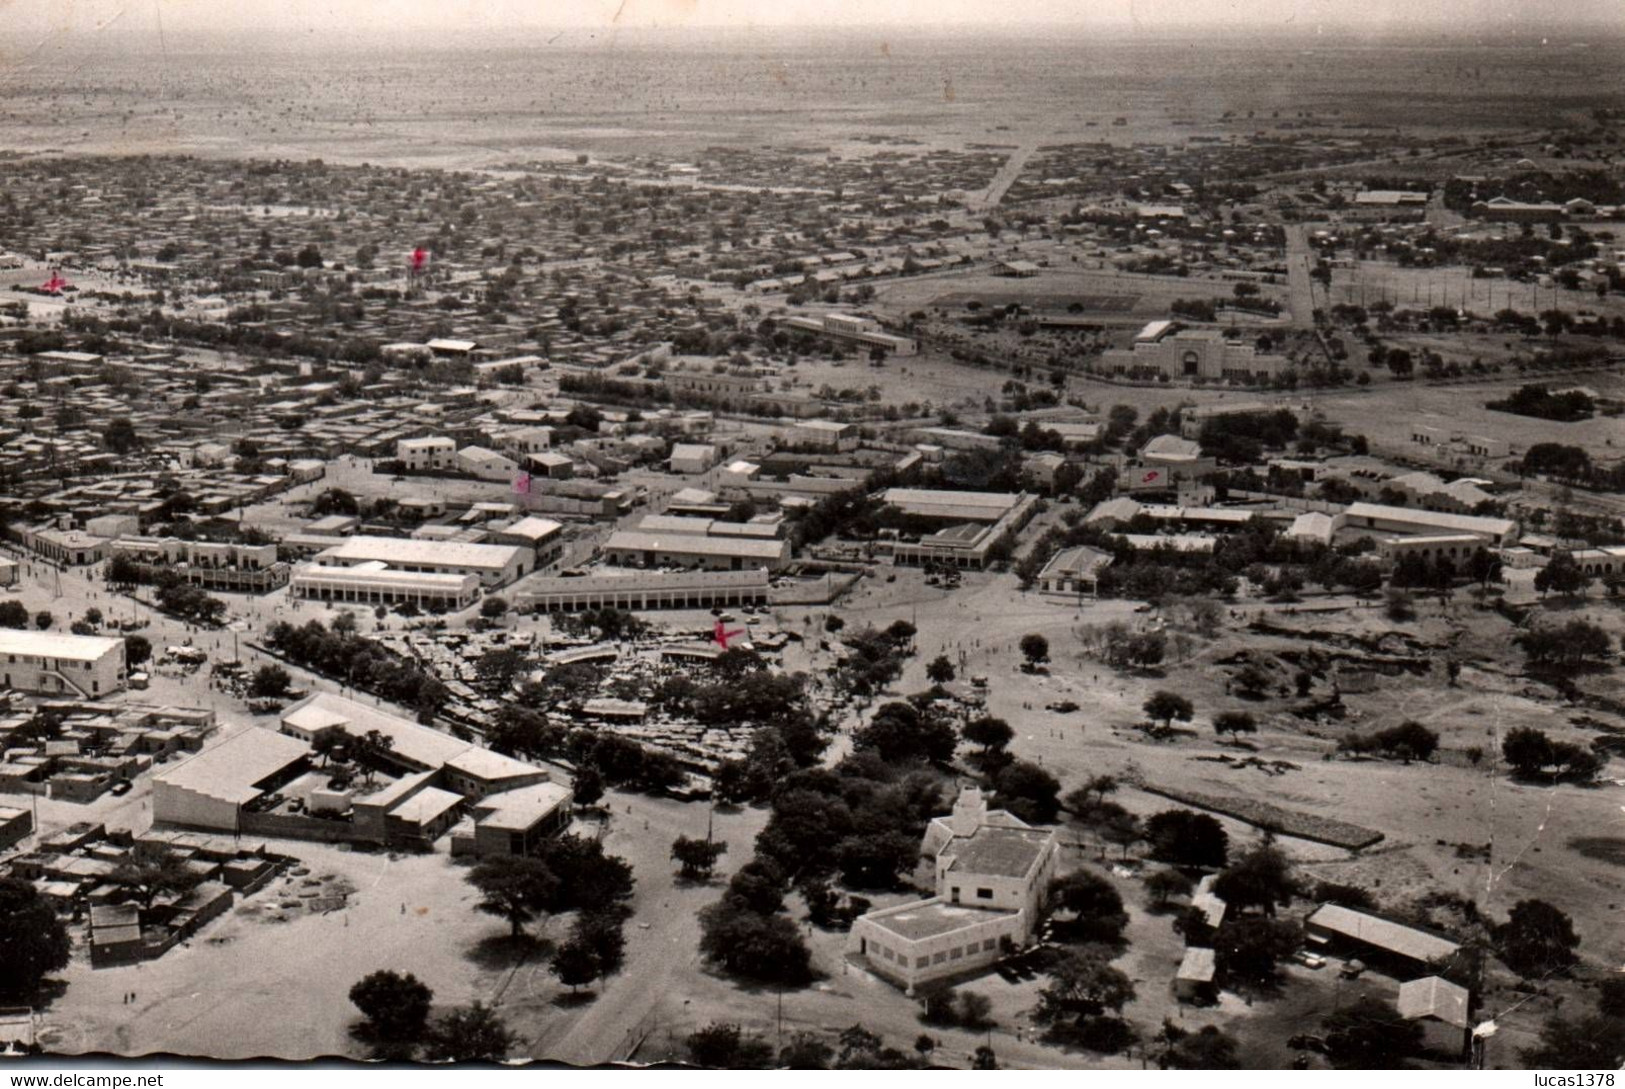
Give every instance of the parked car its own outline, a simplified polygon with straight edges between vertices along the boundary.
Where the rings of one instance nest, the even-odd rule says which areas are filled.
[[[1340,970],[1340,975],[1345,978],[1355,979],[1364,972],[1366,966],[1359,959],[1353,959],[1344,963]]]
[[[1292,959],[1297,963],[1305,967],[1316,970],[1323,968],[1326,963],[1325,958],[1307,951],[1300,950],[1293,955]]]
[[[133,788],[133,784],[128,780],[119,780],[113,784],[109,792],[115,796],[122,796],[129,793]]]

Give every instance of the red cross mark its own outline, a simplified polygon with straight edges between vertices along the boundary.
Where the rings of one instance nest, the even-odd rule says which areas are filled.
[[[737,636],[745,634],[745,629],[728,630],[723,620],[719,618],[714,627],[713,636],[715,640],[725,651],[728,647],[729,641]]]

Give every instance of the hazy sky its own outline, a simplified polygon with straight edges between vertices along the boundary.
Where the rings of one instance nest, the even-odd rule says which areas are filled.
[[[268,27],[303,33],[459,28],[493,30],[508,27],[563,27],[581,30],[686,26],[735,27],[909,25],[925,28],[1031,23],[1129,31],[1165,32],[1210,27],[1238,30],[1334,31],[1348,29],[1369,32],[1425,26],[1473,33],[1560,32],[1567,28],[1617,27],[1625,31],[1625,0],[68,0],[8,0],[0,5],[0,30],[34,36],[211,29],[228,30]]]

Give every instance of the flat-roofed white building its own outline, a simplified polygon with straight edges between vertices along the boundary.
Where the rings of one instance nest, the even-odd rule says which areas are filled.
[[[1361,502],[1355,502],[1347,508],[1345,526],[1347,530],[1367,530],[1412,535],[1471,534],[1499,545],[1512,544],[1517,535],[1518,523],[1504,518],[1475,516]]]
[[[534,557],[531,570],[536,571],[543,570],[558,560],[562,554],[565,540],[564,528],[562,524],[551,519],[535,516],[527,516],[501,528],[491,528],[489,541],[498,544],[506,544],[530,549]]]
[[[669,460],[670,472],[692,475],[707,472],[717,461],[717,451],[715,445],[705,444],[678,443],[674,445]]]
[[[574,577],[540,577],[529,580],[518,597],[518,606],[544,612],[613,608],[639,610],[666,608],[704,608],[767,604],[771,578],[764,568],[736,571],[674,571]]]
[[[41,694],[63,694],[94,698],[111,694],[124,688],[125,646],[123,639],[0,628],[0,687]]]
[[[481,446],[468,446],[456,452],[454,463],[456,468],[484,480],[511,482],[521,466],[516,460],[489,448]]]
[[[910,356],[918,353],[918,341],[913,338],[885,333],[877,321],[852,315],[833,313],[817,317],[791,317],[780,319],[780,324],[792,329],[849,341],[880,348],[885,352],[901,356]]]
[[[419,472],[443,470],[453,467],[457,447],[455,441],[448,437],[422,437],[399,440],[396,445],[396,457],[407,470]]]
[[[788,431],[786,439],[797,446],[829,451],[845,452],[856,449],[860,442],[860,435],[856,426],[849,423],[827,420],[809,420],[796,423]]]
[[[398,570],[377,562],[346,566],[311,563],[294,567],[289,584],[290,596],[301,599],[383,605],[411,604],[421,608],[462,609],[474,603],[480,596],[480,579],[474,574],[446,574]]]
[[[913,992],[918,985],[991,965],[1032,939],[1038,923],[1040,898],[1057,868],[1059,853],[1054,832],[1031,828],[1005,811],[989,812],[984,796],[976,787],[962,789],[951,816],[931,822],[921,852],[935,854],[936,897],[867,913],[852,924],[846,951],[861,957],[879,975]]]
[[[310,753],[305,743],[266,728],[250,727],[174,767],[160,772],[153,777],[153,818],[155,823],[232,832],[239,830],[242,807],[275,790],[277,784],[291,780],[307,765]]]
[[[514,546],[432,541],[362,535],[345,538],[317,555],[316,562],[329,566],[354,566],[379,563],[399,571],[438,574],[476,575],[484,588],[503,586],[522,576],[533,568],[528,551]]]
[[[908,515],[951,522],[996,522],[1016,507],[1023,497],[1020,493],[998,493],[902,488],[888,488],[881,496],[882,501]]]
[[[635,567],[683,567],[738,571],[753,568],[777,571],[788,565],[791,555],[790,542],[781,540],[760,540],[748,538],[649,533],[638,530],[622,530],[612,534],[604,546],[604,555],[610,563]]]

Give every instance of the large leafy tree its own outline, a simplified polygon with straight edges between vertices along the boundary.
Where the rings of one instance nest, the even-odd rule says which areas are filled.
[[[1051,981],[1040,993],[1040,1001],[1035,1017],[1041,1024],[1077,1023],[1103,1014],[1107,1011],[1117,1012],[1135,996],[1135,988],[1126,974],[1111,965],[1109,952],[1095,945],[1061,953],[1049,970]]]
[[[427,1049],[427,1057],[434,1061],[468,1062],[477,1061],[499,1061],[506,1058],[517,1040],[498,1015],[477,1000],[472,1006],[448,1013],[436,1024]]]
[[[1396,1069],[1405,1065],[1405,1061],[1422,1048],[1423,1030],[1420,1022],[1403,1018],[1390,1006],[1365,999],[1335,1011],[1322,1021],[1327,1056],[1334,1066],[1347,1069]]]
[[[143,909],[150,909],[159,895],[182,893],[200,883],[201,877],[187,866],[186,862],[166,845],[142,841],[137,843],[122,862],[109,875],[110,881],[130,891],[140,903]]]
[[[515,938],[522,936],[524,925],[553,904],[560,890],[560,880],[546,863],[538,859],[515,856],[499,856],[481,862],[468,874],[468,880],[481,895],[477,910],[508,920]]]
[[[1223,867],[1228,857],[1228,835],[1218,820],[1210,815],[1183,809],[1171,809],[1154,814],[1145,822],[1145,832],[1154,859],[1178,866],[1193,867]]]
[[[1574,1019],[1554,1018],[1546,1022],[1542,1029],[1538,1046],[1520,1052],[1523,1062],[1530,1067],[1540,1069],[1585,1070],[1613,1070],[1625,1065],[1625,1034],[1619,1020],[1599,1015]]]
[[[1111,944],[1120,941],[1129,920],[1120,895],[1114,886],[1102,876],[1088,869],[1079,869],[1052,880],[1045,893],[1045,910],[1051,913],[1064,913],[1071,918],[1060,925],[1063,933],[1072,940]]]
[[[1495,928],[1494,937],[1498,952],[1507,965],[1526,978],[1539,978],[1567,971],[1578,961],[1575,952],[1580,942],[1569,915],[1543,900],[1530,899],[1520,901],[1513,906],[1506,922]]]
[[[1295,882],[1289,861],[1279,849],[1269,844],[1261,844],[1237,859],[1217,877],[1213,889],[1215,894],[1239,911],[1256,907],[1272,917],[1277,907],[1289,904],[1295,891]]]
[[[410,973],[403,974],[387,970],[374,971],[353,985],[349,993],[350,1000],[366,1018],[369,1034],[379,1041],[418,1042],[424,1037],[433,999],[433,991]]]
[[[0,877],[0,993],[24,996],[32,994],[46,975],[66,967],[70,963],[71,945],[69,935],[51,905],[41,897],[29,882]]]

